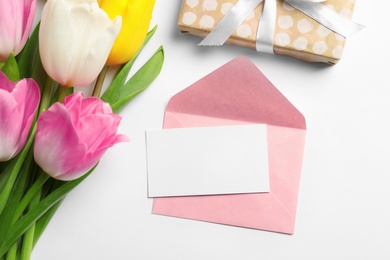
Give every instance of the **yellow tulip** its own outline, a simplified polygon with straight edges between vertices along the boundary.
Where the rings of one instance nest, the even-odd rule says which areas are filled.
[[[112,19],[117,16],[122,16],[122,28],[114,44],[106,63],[107,66],[118,65],[128,62],[137,52],[141,47],[144,41],[149,28],[150,23],[155,2],[155,0],[98,0],[99,5],[108,15]]]

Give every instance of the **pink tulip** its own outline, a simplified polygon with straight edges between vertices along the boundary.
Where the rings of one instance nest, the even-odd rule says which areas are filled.
[[[14,157],[22,148],[26,142],[30,128],[40,101],[40,91],[38,85],[31,79],[24,79],[15,83],[8,80],[4,73],[0,72],[0,161],[6,161]]]
[[[9,56],[12,52],[16,56],[23,48],[29,36],[32,25],[34,20],[36,5],[36,0],[1,0],[0,3],[0,61],[5,61]]]
[[[37,125],[37,131],[35,140],[34,153],[35,160],[41,168],[54,178],[61,180],[72,180],[81,176],[90,170],[101,158],[108,148],[119,142],[128,141],[128,137],[117,134],[117,130],[121,117],[113,113],[110,105],[95,97],[83,98],[82,92],[78,92],[66,97],[62,104],[56,103],[40,115]]]

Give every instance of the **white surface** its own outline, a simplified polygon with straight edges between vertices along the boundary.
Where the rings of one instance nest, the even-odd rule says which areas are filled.
[[[230,194],[265,192],[269,192],[268,154],[266,125],[253,124],[251,125],[205,127],[154,130],[146,131],[147,168],[148,184],[148,196],[153,197]]]
[[[107,152],[95,173],[68,195],[37,245],[33,254],[33,260],[105,260],[109,259],[164,260],[234,259],[257,260],[261,259],[274,260],[345,260],[390,259],[390,92],[389,45],[390,39],[387,19],[390,8],[390,0],[369,1],[357,0],[354,20],[367,26],[364,30],[348,39],[342,60],[333,67],[311,64],[288,57],[257,53],[253,50],[235,46],[211,47],[198,47],[199,38],[180,34],[176,26],[180,0],[157,0],[152,25],[158,24],[159,28],[137,63],[137,67],[149,57],[160,44],[165,47],[165,64],[161,74],[151,87],[136,98],[122,113],[123,120],[119,131],[133,138],[131,142],[117,145]],[[161,216],[150,214],[153,200],[147,198],[146,161],[144,141],[144,130],[161,128],[164,109],[170,97],[187,86],[238,55],[244,55],[251,59],[273,83],[306,117],[308,130],[295,232],[293,236],[254,230]]]

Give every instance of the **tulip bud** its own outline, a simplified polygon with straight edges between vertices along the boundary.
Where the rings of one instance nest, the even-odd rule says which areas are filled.
[[[119,142],[128,141],[126,136],[117,134],[117,130],[121,117],[113,113],[110,105],[95,97],[83,98],[82,92],[77,92],[66,97],[62,104],[57,102],[44,112],[40,116],[37,123],[37,128],[34,147],[34,156],[35,160],[40,167],[52,177],[61,180],[72,180],[81,176],[90,170],[100,159],[108,148]]]
[[[0,161],[6,161],[12,158],[22,149],[26,142],[30,128],[40,101],[40,91],[38,86],[33,79],[24,79],[15,83],[8,80],[4,73],[0,72]]]
[[[112,18],[118,15],[122,16],[123,21],[121,30],[118,37],[115,42],[110,54],[106,63],[109,66],[122,64],[128,62],[137,52],[141,47],[144,41],[149,28],[150,23],[155,2],[155,0],[118,0],[114,1],[110,0],[98,0],[100,7],[101,8],[106,11],[110,18]]]
[[[36,0],[1,0],[0,3],[0,61],[5,61],[9,56],[12,52],[16,56],[23,48],[29,36],[32,25],[33,24],[36,6]]]
[[[87,85],[94,81],[104,66],[113,44],[120,30],[121,24],[121,17],[117,17],[111,21],[107,14],[101,9],[100,9],[96,0],[91,0],[87,1],[83,0],[48,0],[44,7],[42,12],[39,36],[39,48],[43,66],[48,75],[63,86],[82,86]]]

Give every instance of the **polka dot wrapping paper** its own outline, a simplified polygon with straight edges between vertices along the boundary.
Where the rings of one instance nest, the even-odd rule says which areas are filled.
[[[336,64],[341,58],[345,42],[345,38],[320,24],[300,11],[281,0],[277,0],[277,9],[273,48],[275,53],[290,56],[310,62],[319,62],[331,64]],[[178,19],[178,25],[181,32],[198,36],[204,38],[212,30],[234,5],[239,0],[183,0],[180,13]],[[263,3],[260,3],[248,17],[235,31],[225,43],[248,47],[255,49],[257,28],[263,7]],[[333,9],[340,14],[345,16],[351,19],[355,3],[355,0],[328,0],[322,3]]]

